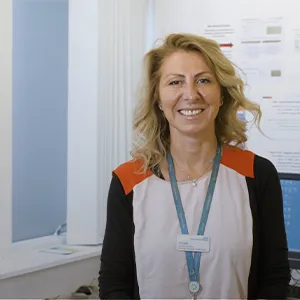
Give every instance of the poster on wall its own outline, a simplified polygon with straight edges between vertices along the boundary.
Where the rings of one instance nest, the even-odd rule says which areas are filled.
[[[231,61],[234,57],[234,52],[235,42],[234,44],[235,31],[234,27],[230,24],[225,23],[221,24],[209,24],[205,26],[204,31],[204,37],[211,39],[217,42],[225,56]]]
[[[300,141],[300,90],[299,94],[295,93],[278,94],[274,96],[270,95],[266,95],[262,96],[261,101],[261,108],[263,112],[263,117],[262,121],[261,126],[267,137],[268,135],[271,139],[275,139],[283,141]]]
[[[241,49],[242,53],[246,58],[251,59],[259,59],[270,58],[270,56],[274,56],[275,58],[282,54],[283,48],[283,18],[279,16],[280,17],[271,17],[265,18],[253,17],[245,18],[247,17],[241,19],[241,28],[240,35]]]
[[[299,54],[300,52],[300,29],[296,29],[294,35],[294,40],[295,52],[296,50]]]
[[[240,26],[237,34],[238,38],[238,64],[243,72],[242,76],[247,84],[247,89],[246,96],[251,100],[256,102],[260,105],[262,112],[262,117],[260,125],[260,130],[254,126],[252,121],[253,117],[249,112],[245,113],[245,120],[249,122],[247,148],[257,154],[267,158],[273,163],[279,173],[300,174],[300,91],[294,79],[299,78],[300,73],[289,56],[287,55],[288,41],[294,40],[296,49],[297,39],[297,31],[289,32],[285,27],[284,18],[280,16],[256,17],[244,17],[240,19]],[[294,33],[294,37],[290,36]]]
[[[257,154],[265,157],[272,161],[277,169],[277,171],[281,173],[300,174],[300,90],[299,93],[293,93],[277,92],[276,94],[266,93],[261,97],[259,102],[263,114],[259,131],[252,123],[248,128],[248,134],[249,138],[247,144],[247,148],[253,151]],[[246,120],[251,121],[252,114],[246,114]]]
[[[300,69],[295,67],[295,57],[292,53],[300,53],[296,50],[300,47],[300,30],[288,30],[282,16],[254,17],[239,18],[239,26],[235,26],[229,22],[207,24],[204,28],[204,36],[214,40],[219,44],[222,51],[227,58],[238,66],[237,71],[245,82],[245,96],[260,105],[262,112],[262,118],[260,126],[261,131],[256,128],[251,121],[254,116],[241,108],[238,112],[239,119],[248,122],[248,141],[246,147],[250,150],[272,161],[279,173],[300,174],[300,91],[298,87],[298,79],[300,75]],[[290,55],[285,51],[291,46]],[[288,44],[292,41],[292,45]]]
[[[239,65],[245,74],[248,83],[253,86],[263,82],[266,84],[277,84],[282,81],[283,71],[284,45],[284,33],[283,18],[279,16],[280,17],[270,17],[266,18],[254,17],[245,17],[241,19],[239,34]]]

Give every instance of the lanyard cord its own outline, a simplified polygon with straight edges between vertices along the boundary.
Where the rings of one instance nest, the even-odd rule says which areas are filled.
[[[202,235],[204,234],[207,221],[214,192],[221,159],[221,146],[218,144],[217,150],[215,155],[213,167],[208,189],[205,199],[201,218],[198,229],[197,235]],[[170,153],[168,153],[168,168],[172,191],[177,213],[182,234],[187,235],[189,234],[186,220],[179,191],[178,185],[176,179],[174,167],[174,163],[172,157]],[[197,252],[193,255],[191,251],[186,251],[186,257],[188,269],[189,274],[190,282],[199,282],[199,277],[200,265],[201,253]]]

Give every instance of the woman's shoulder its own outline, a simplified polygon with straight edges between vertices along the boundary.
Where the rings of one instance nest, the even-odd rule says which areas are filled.
[[[144,165],[143,161],[135,159],[133,159],[119,165],[118,167],[113,170],[113,172],[119,179],[121,183],[126,194],[128,194],[133,190],[134,186],[146,179],[152,175],[152,173],[150,170],[144,171]]]
[[[125,162],[116,167],[112,172],[121,177],[128,176],[144,175],[145,174],[149,172],[147,170],[145,173],[144,168],[144,164],[142,160],[134,159],[133,159]]]
[[[255,177],[267,180],[270,176],[277,177],[278,177],[278,172],[275,166],[272,161],[262,156],[255,154],[254,168],[255,172]]]
[[[225,145],[223,151],[222,163],[231,168],[236,170],[239,173],[247,177],[254,178],[259,178],[264,177],[269,175],[267,174],[278,173],[273,163],[268,159],[264,157],[257,154],[249,149],[237,147],[238,146]]]

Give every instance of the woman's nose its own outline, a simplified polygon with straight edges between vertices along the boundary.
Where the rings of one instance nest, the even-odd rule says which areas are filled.
[[[183,96],[184,100],[195,100],[199,98],[199,95],[197,87],[195,83],[187,83],[184,87],[184,92]]]

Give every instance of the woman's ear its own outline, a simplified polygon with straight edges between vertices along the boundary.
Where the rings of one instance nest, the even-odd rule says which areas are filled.
[[[224,101],[224,96],[221,95],[220,103],[220,107],[223,105]]]

